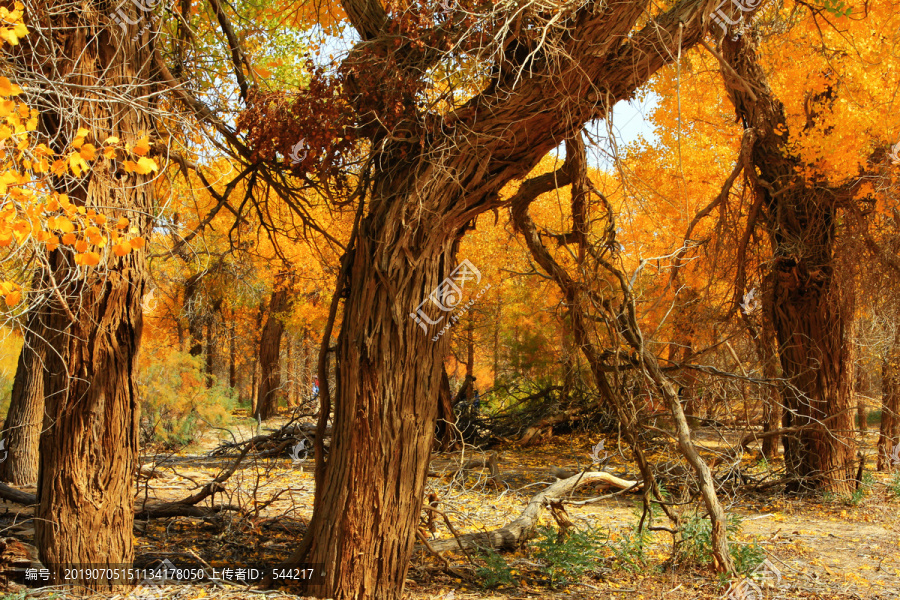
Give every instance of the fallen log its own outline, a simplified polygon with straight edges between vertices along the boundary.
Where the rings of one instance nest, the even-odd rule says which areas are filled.
[[[147,504],[135,509],[135,519],[166,518],[182,516],[187,517],[202,517],[214,515],[224,510],[240,510],[237,506],[225,505],[209,507],[197,507],[196,504],[216,493],[224,490],[224,484],[236,470],[242,460],[250,450],[251,446],[246,446],[241,453],[230,466],[212,481],[201,488],[198,492],[181,500],[174,502]],[[0,483],[0,498],[19,504],[27,506],[37,504],[36,495],[13,488],[4,483]]]
[[[521,447],[526,447],[534,445],[549,437],[554,426],[568,421],[577,415],[579,411],[576,409],[571,409],[552,416],[545,417],[538,422],[528,427],[520,439],[518,443]]]
[[[16,489],[4,483],[0,483],[0,498],[18,504],[28,506],[37,504],[36,495]]]
[[[463,464],[457,474],[458,475],[465,471],[488,467],[490,471],[490,478],[496,482],[500,483],[499,458],[499,453],[495,451],[492,451],[487,458],[482,458],[472,459]]]
[[[430,541],[430,547],[437,552],[454,551],[479,547],[490,547],[496,549],[513,549],[532,535],[542,508],[548,502],[558,501],[581,485],[602,482],[621,489],[637,488],[641,482],[621,479],[605,472],[589,472],[577,474],[569,478],[557,481],[532,498],[520,516],[509,524],[491,531],[471,533],[448,539]]]
[[[248,445],[244,447],[241,453],[232,464],[212,481],[201,488],[198,492],[179,501],[166,503],[146,504],[135,511],[135,519],[164,518],[179,516],[198,517],[209,516],[225,509],[232,510],[239,510],[238,508],[228,505],[208,508],[195,506],[199,502],[216,493],[224,490],[224,482],[228,480],[235,471],[252,446]]]

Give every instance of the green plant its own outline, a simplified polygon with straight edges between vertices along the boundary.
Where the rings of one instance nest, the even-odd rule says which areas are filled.
[[[534,542],[534,554],[543,564],[543,571],[549,578],[550,587],[572,582],[578,578],[587,571],[593,568],[600,557],[599,548],[603,542],[601,533],[593,529],[579,530],[574,528],[570,529],[565,537],[560,540],[556,531],[547,527],[540,527],[538,539]]]
[[[503,557],[491,548],[480,549],[478,553],[481,559],[485,562],[485,566],[477,568],[475,572],[477,577],[481,578],[483,587],[488,588],[492,588],[501,585],[513,585],[514,581],[512,575],[512,570]]]
[[[171,448],[181,447],[191,443],[199,433],[199,426],[203,423],[219,426],[226,426],[235,403],[232,390],[215,382],[208,387],[208,376],[204,373],[202,357],[196,357],[184,352],[167,351],[151,355],[143,360],[137,377],[142,405],[141,433],[144,442],[160,442]]]
[[[732,542],[729,547],[734,564],[736,572],[743,575],[748,576],[761,564],[766,560],[766,554],[764,550],[756,541],[745,544]]]
[[[706,565],[712,563],[712,529],[710,520],[699,515],[695,514],[681,523],[681,541],[676,545],[675,558],[680,561],[700,565]],[[740,532],[742,525],[742,519],[737,515],[731,514],[727,516],[726,533],[729,544],[729,551],[734,562],[736,572],[744,574],[752,572],[765,558],[765,551],[755,542],[748,544],[737,543],[735,539]]]
[[[844,503],[851,506],[858,506],[869,493],[875,481],[871,473],[865,472],[864,471],[861,482],[849,496],[844,496],[843,499]]]
[[[645,549],[649,545],[651,538],[651,533],[647,530],[640,531],[636,530],[624,533],[616,542],[609,546],[613,553],[613,560],[619,567],[629,572],[633,573],[641,571],[646,565],[646,560]]]

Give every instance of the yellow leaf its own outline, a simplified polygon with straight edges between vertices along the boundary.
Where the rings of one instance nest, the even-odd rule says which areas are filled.
[[[89,130],[85,128],[79,128],[76,134],[76,138],[84,138],[88,136],[89,134]]]
[[[111,136],[104,140],[103,144],[106,145],[116,144],[120,141],[118,137],[115,136]]]
[[[145,156],[149,152],[150,148],[149,140],[147,136],[145,136],[136,143],[132,149],[133,153],[139,156]]]
[[[96,252],[87,252],[81,255],[75,255],[82,257],[82,264],[89,266],[94,266],[100,263],[100,255]]]
[[[132,249],[132,247],[128,241],[113,245],[113,252],[118,256],[124,256],[128,254]]]
[[[141,237],[137,237],[132,239],[128,242],[132,248],[143,248],[145,245],[145,240]]]
[[[68,233],[74,231],[74,226],[68,218],[64,217],[59,217],[56,221],[56,228],[64,233]]]
[[[88,243],[84,240],[78,240],[75,244],[75,250],[78,252],[84,252],[88,247]]]
[[[129,221],[127,218],[123,217],[118,220],[116,227],[118,229],[126,229],[129,225]]]
[[[76,241],[76,235],[73,233],[67,233],[62,236],[62,242],[67,245],[73,245]]]
[[[96,148],[91,144],[84,144],[81,148],[79,153],[82,159],[86,160],[94,160],[96,156]]]
[[[158,167],[154,160],[146,157],[143,157],[138,160],[135,172],[142,175],[150,173],[152,171],[158,171]]]
[[[0,96],[13,96],[18,95],[22,93],[22,89],[17,85],[11,83],[7,77],[0,77]]]

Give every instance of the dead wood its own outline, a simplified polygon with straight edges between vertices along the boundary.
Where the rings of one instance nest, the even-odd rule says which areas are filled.
[[[556,482],[532,498],[520,516],[510,523],[498,529],[486,532],[478,532],[461,535],[453,539],[438,540],[430,543],[432,549],[437,552],[451,551],[479,547],[489,547],[497,549],[512,549],[532,535],[542,508],[546,504],[560,499],[581,485],[599,482],[603,482],[622,489],[636,487],[640,482],[621,479],[605,472],[587,472]]]
[[[553,426],[566,422],[572,419],[579,411],[575,409],[571,409],[542,419],[528,428],[519,440],[519,445],[523,447],[534,445],[551,436]]]
[[[495,451],[489,454],[487,458],[483,458],[471,459],[464,464],[457,473],[458,475],[464,471],[487,467],[490,471],[490,478],[495,481],[499,482],[500,478],[499,463],[499,453]]]
[[[228,480],[253,446],[247,445],[233,463],[212,481],[204,486],[196,493],[176,502],[160,503],[149,505],[145,504],[135,512],[135,519],[166,518],[179,516],[196,517],[210,516],[224,510],[239,510],[239,508],[229,505],[206,507],[196,507],[195,505],[216,493],[224,490],[224,482]]]
[[[4,483],[0,483],[0,498],[18,504],[28,506],[37,504],[36,495],[16,489]]]

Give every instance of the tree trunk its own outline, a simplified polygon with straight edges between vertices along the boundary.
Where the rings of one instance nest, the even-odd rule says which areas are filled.
[[[66,566],[117,567],[133,561],[133,484],[139,435],[138,389],[134,378],[142,326],[142,299],[146,286],[146,249],[136,249],[119,258],[106,246],[99,266],[88,268],[75,265],[72,247],[61,247],[46,256],[49,269],[56,283],[55,291],[38,310],[39,331],[45,336],[47,347],[43,385],[46,405],[40,448],[35,537],[41,560],[60,581]],[[25,67],[40,69],[49,82],[65,82],[65,86],[50,85],[41,93],[43,109],[40,130],[52,143],[71,143],[79,126],[89,130],[88,142],[99,144],[112,135],[131,146],[153,129],[149,101],[157,95],[150,67],[151,31],[135,36],[137,24],[125,32],[108,16],[109,4],[90,0],[77,7],[59,0],[26,2],[31,37],[43,46],[31,57],[41,57],[40,63],[25,62]],[[125,216],[146,240],[152,232],[150,215],[155,211],[149,176],[126,172],[120,165],[100,163],[79,179],[61,178],[55,181],[75,205],[94,210],[112,223]],[[111,582],[106,578],[65,580],[94,590],[107,589]],[[135,23],[141,17],[135,5],[120,7]],[[67,96],[65,89],[79,90]]]
[[[206,272],[202,272],[193,275],[187,278],[184,285],[184,298],[183,309],[187,314],[189,341],[189,346],[188,351],[191,356],[200,356],[203,354],[204,342],[204,321],[203,317],[205,309],[202,305],[199,293],[199,286]]]
[[[455,447],[454,440],[456,420],[456,415],[452,403],[449,379],[445,367],[441,375],[441,382],[439,390],[439,398],[437,436],[439,443],[439,448],[442,453],[450,450]]]
[[[865,402],[865,398],[868,394],[869,390],[869,385],[868,374],[861,364],[856,364],[855,370],[856,370],[854,381],[854,391],[856,396],[857,408],[857,418],[859,422],[859,431],[864,434],[868,431],[868,425],[867,420],[868,416]],[[861,435],[860,439],[864,441],[864,435]]]
[[[350,268],[349,295],[338,342],[337,397],[334,407],[332,447],[305,542],[309,546],[306,561],[324,567],[326,582],[316,593],[335,598],[398,598],[404,586],[409,558],[412,552],[434,432],[442,361],[449,335],[434,341],[409,316],[427,292],[438,286],[454,261],[450,245],[438,246],[435,253],[419,254],[415,267],[383,241],[388,235],[374,229],[374,216],[365,222]],[[392,273],[392,281],[403,283],[391,292],[371,281],[371,273]],[[403,230],[396,221],[388,221],[391,235]],[[328,384],[321,379],[320,390]]]
[[[882,407],[879,439],[877,445],[877,471],[889,471],[898,465],[893,463],[894,450],[900,442],[900,368],[900,354],[895,350],[886,357],[882,364]]]
[[[466,376],[474,378],[474,362],[475,358],[474,331],[474,320],[470,314],[469,316],[466,331]]]
[[[17,486],[34,484],[38,478],[38,454],[39,440],[44,414],[44,389],[43,385],[45,352],[42,336],[32,329],[38,326],[36,320],[31,318],[25,329],[24,341],[18,361],[12,389],[10,405],[1,438],[7,441],[4,450],[5,459],[0,465],[0,480]]]
[[[236,316],[232,308],[231,315],[231,322],[229,326],[229,387],[233,389],[237,388],[236,365]]]
[[[853,491],[855,442],[847,433],[853,431],[846,324],[847,298],[842,296],[835,272],[836,199],[847,195],[847,190],[826,188],[817,182],[807,182],[803,177],[804,163],[789,152],[787,123],[783,105],[773,94],[757,59],[754,37],[748,34],[733,41],[727,37],[723,42],[723,56],[743,81],[734,80],[730,69],[722,70],[731,99],[739,116],[757,132],[751,154],[757,193],[762,195],[773,251],[773,299],[771,316],[777,339],[783,375],[790,383],[785,390],[784,427],[804,427],[795,439],[786,438],[785,461],[789,474],[799,478],[788,487],[791,492],[806,487],[842,493]],[[755,99],[747,90],[747,81],[755,92]]]
[[[281,348],[281,341],[284,329],[281,313],[287,308],[289,296],[287,289],[276,284],[276,288],[272,293],[269,305],[267,318],[260,337],[259,356],[260,373],[255,416],[260,421],[269,419],[277,415],[278,401],[281,394],[280,360]]]
[[[368,214],[360,221],[343,264],[331,312],[332,324],[340,301],[344,299],[336,353],[336,382],[332,449],[327,461],[318,445],[315,510],[301,546],[288,564],[306,561],[320,566],[326,581],[314,587],[316,595],[344,600],[395,599],[401,598],[421,507],[437,412],[439,381],[449,338],[425,323],[448,323],[449,314],[434,312],[434,306],[456,298],[445,279],[455,266],[455,243],[475,216],[505,204],[499,193],[510,180],[523,177],[568,134],[579,131],[586,121],[604,117],[614,102],[632,95],[650,76],[677,56],[677,47],[693,47],[705,32],[700,15],[704,3],[692,0],[680,3],[641,30],[631,31],[649,8],[646,2],[629,2],[579,9],[562,41],[565,61],[538,59],[531,67],[499,65],[492,83],[434,131],[426,120],[403,121],[413,137],[375,135],[367,199]],[[363,42],[354,49],[346,61],[348,91],[357,91],[354,70],[384,66],[377,52],[368,51],[386,40],[377,36],[388,19],[379,3],[348,1],[343,4]],[[319,373],[323,407],[320,428],[329,412],[330,394],[326,377],[328,333],[320,354]],[[547,110],[548,91],[553,90],[560,109]],[[608,95],[595,92],[600,80]]]

